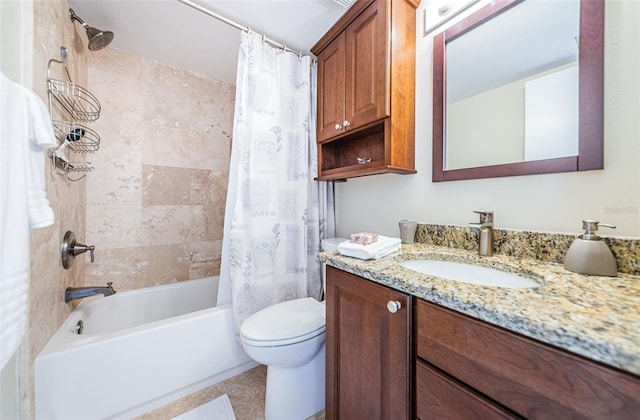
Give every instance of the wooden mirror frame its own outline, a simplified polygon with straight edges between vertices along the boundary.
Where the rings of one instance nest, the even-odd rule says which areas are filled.
[[[444,170],[444,152],[446,105],[446,65],[445,46],[449,42],[525,0],[496,0],[435,37],[433,51],[433,157],[432,182],[537,174],[594,170],[603,169],[604,127],[603,121],[604,101],[604,0],[580,0],[579,94],[579,148],[578,156],[574,156],[451,170]]]

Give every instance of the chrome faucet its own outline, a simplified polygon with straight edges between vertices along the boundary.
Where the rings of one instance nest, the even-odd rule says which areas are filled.
[[[61,256],[62,262],[64,269],[69,269],[73,264],[74,260],[76,256],[89,251],[90,253],[90,259],[93,264],[94,260],[94,256],[95,246],[88,246],[80,243],[76,241],[75,234],[71,231],[67,231],[64,237],[61,249]]]
[[[468,223],[472,231],[479,230],[479,255],[484,256],[493,256],[494,236],[493,211],[473,211],[480,215],[480,223]]]
[[[116,293],[112,286],[112,282],[108,282],[106,287],[98,287],[94,286],[90,287],[66,287],[64,296],[65,304],[73,300],[87,297],[99,294],[103,294],[105,297],[110,296]]]

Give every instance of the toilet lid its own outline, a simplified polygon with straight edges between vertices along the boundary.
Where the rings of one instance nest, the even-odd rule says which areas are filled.
[[[315,336],[325,331],[325,305],[312,298],[308,297],[275,304],[252,315],[244,321],[241,327],[242,338],[250,341],[254,345],[268,345],[274,341],[276,346],[304,340]]]

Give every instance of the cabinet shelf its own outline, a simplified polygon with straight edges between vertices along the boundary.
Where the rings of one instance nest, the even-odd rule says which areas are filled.
[[[385,129],[386,121],[381,121],[380,123],[355,133],[320,143],[318,152],[319,170],[317,180],[338,180],[375,174],[390,173],[408,174],[417,172],[412,168],[393,166],[390,161],[393,151],[388,150],[388,135]]]

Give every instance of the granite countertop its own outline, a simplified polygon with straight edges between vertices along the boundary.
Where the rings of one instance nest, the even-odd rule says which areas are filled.
[[[640,275],[620,274],[616,277],[587,276],[569,272],[560,264],[504,256],[480,257],[477,252],[424,244],[403,245],[401,250],[378,260],[364,260],[343,256],[336,252],[322,252],[319,257],[328,265],[457,311],[487,322],[640,376]],[[416,272],[398,265],[399,260],[434,259],[469,263],[515,273],[534,280],[542,285],[536,288],[520,289],[491,287],[446,280]]]

